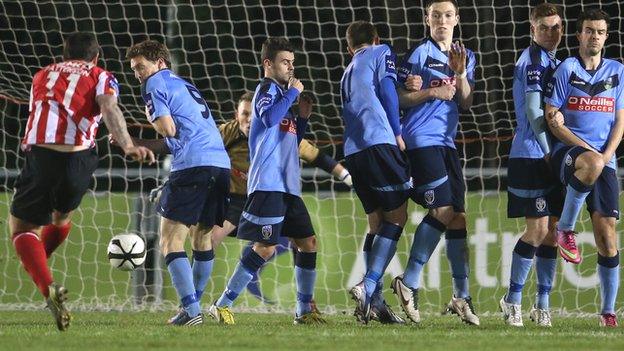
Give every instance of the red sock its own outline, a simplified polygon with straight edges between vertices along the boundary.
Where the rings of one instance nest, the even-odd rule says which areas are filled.
[[[44,244],[46,255],[49,258],[56,249],[68,236],[71,229],[71,221],[65,225],[61,226],[56,226],[52,224],[47,225],[43,227],[41,234],[41,240]]]
[[[47,265],[47,259],[43,243],[41,242],[36,234],[31,232],[22,232],[13,234],[13,243],[24,268],[27,271],[42,294],[47,298],[49,294],[48,286],[53,282],[51,273]]]

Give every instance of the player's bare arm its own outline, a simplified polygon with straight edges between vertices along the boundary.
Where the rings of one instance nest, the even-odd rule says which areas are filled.
[[[545,115],[547,119],[548,123],[547,123],[550,130],[556,138],[560,140],[567,145],[575,145],[583,147],[589,150],[595,150],[595,149],[578,137],[567,128],[564,123],[560,123],[556,122],[557,120],[562,121],[563,117],[560,111],[555,107],[549,104],[545,104]]]
[[[624,109],[616,110],[615,123],[612,129],[609,138],[607,145],[604,152],[602,153],[605,164],[609,162],[613,156],[621,140],[624,133]]]
[[[458,96],[458,102],[460,107],[465,110],[469,109],[472,104],[474,87],[469,84],[467,77],[466,63],[467,59],[467,52],[464,44],[458,41],[451,45],[449,53],[449,66],[455,73],[455,83],[456,93]]]
[[[399,87],[397,91],[399,98],[399,104],[402,109],[409,108],[433,99],[448,100],[446,101],[452,100],[456,92],[456,88],[452,85],[443,85],[438,87],[418,90],[417,91],[409,90]],[[416,78],[421,76],[412,76]],[[406,83],[406,88],[409,88]],[[421,87],[422,85],[422,78],[421,80]],[[413,83],[412,86],[416,86]]]
[[[96,101],[100,107],[104,121],[111,134],[112,134],[120,147],[124,150],[125,154],[136,160],[143,161],[147,160],[151,165],[155,160],[154,153],[149,149],[139,146],[135,146],[127,130],[127,127],[121,111],[117,103],[115,96],[107,95],[100,95],[96,97]]]

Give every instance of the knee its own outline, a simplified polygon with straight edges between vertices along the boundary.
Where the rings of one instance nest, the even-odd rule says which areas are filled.
[[[316,237],[317,236],[313,235],[309,237],[304,239],[298,240],[295,243],[298,249],[303,252],[316,252],[317,250],[317,242]]]
[[[255,252],[265,260],[269,259],[274,255],[275,251],[275,245],[269,245],[257,243],[254,243],[252,250]]]
[[[601,155],[597,153],[588,151],[580,155],[579,158],[582,162],[579,163],[579,168],[585,170],[593,180],[597,179],[601,173],[605,165],[605,163]]]
[[[437,220],[442,223],[446,226],[449,226],[454,219],[456,215],[456,214],[451,206],[446,206],[444,207],[437,208],[429,210],[429,214],[435,218]]]

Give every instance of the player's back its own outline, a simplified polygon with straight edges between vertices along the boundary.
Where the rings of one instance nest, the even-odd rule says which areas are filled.
[[[162,69],[148,78],[143,88],[143,94],[152,118],[170,115],[175,123],[176,133],[175,137],[166,137],[166,142],[173,156],[171,172],[193,167],[210,166],[230,169],[230,163],[221,136],[212,116],[209,108],[196,87],[178,76],[168,69]]]
[[[510,158],[542,158],[544,154],[536,139],[535,135],[526,115],[526,94],[532,92],[544,93],[545,86],[550,80],[555,69],[559,62],[554,56],[547,51],[536,44],[533,44],[523,51],[516,63],[514,71],[513,90],[513,97],[517,126],[515,130],[514,137],[510,153]]]
[[[387,45],[370,45],[356,51],[351,62],[344,72],[341,82],[343,112],[342,113],[345,126],[344,139],[345,156],[358,152],[372,146],[380,144],[389,144],[396,145],[396,141],[385,111],[381,103],[379,96],[380,83],[382,79],[388,76],[396,80],[395,56]]]
[[[99,106],[95,100],[95,96],[107,94],[118,96],[118,85],[113,75],[101,68],[89,62],[78,60],[69,60],[47,66],[36,73],[34,77],[30,95],[29,118],[23,143],[24,145],[43,144],[86,146],[92,147],[96,144],[94,140],[101,117]]]
[[[457,93],[454,99],[449,101],[437,99],[431,99],[406,109],[403,121],[403,138],[408,149],[432,146],[444,146],[455,148],[454,138],[457,132],[459,119],[458,98]],[[455,74],[448,64],[448,53],[441,50],[440,46],[432,38],[427,38],[417,46],[411,49],[404,57],[399,68],[398,79],[403,84],[409,74],[421,76],[423,81],[422,89],[436,88],[445,85],[456,85]],[[474,72],[476,60],[473,52],[466,48],[467,54],[466,71],[469,84],[474,85]]]
[[[564,116],[564,122],[570,131],[600,152],[604,152],[613,127],[616,121],[615,116],[617,110],[624,108],[624,85],[620,81],[624,75],[624,64],[604,57],[596,70],[588,71],[577,56],[566,58],[558,67],[546,89],[545,102],[560,109]],[[559,150],[563,145],[557,140],[554,144],[553,151]],[[607,166],[615,169],[615,155]]]

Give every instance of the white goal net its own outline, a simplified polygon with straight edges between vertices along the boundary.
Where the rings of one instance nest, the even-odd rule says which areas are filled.
[[[296,75],[317,98],[308,135],[323,151],[340,161],[343,157],[341,140],[343,128],[340,116],[340,78],[350,59],[344,37],[348,25],[355,20],[370,20],[377,26],[382,41],[391,44],[399,57],[425,37],[422,1],[389,0],[385,1],[274,0],[258,1],[22,1],[0,0],[0,148],[0,210],[7,215],[14,182],[24,158],[18,147],[28,114],[27,103],[32,76],[39,68],[61,58],[63,35],[79,30],[95,32],[102,47],[101,66],[114,73],[120,83],[121,105],[128,122],[145,123],[140,89],[124,57],[128,46],[148,38],[165,42],[173,54],[175,71],[198,86],[219,124],[232,118],[237,99],[244,91],[253,91],[261,75],[259,51],[267,36],[285,36],[296,45]],[[523,221],[506,218],[506,165],[515,121],[511,89],[514,63],[521,51],[530,44],[528,9],[538,1],[477,1],[460,1],[460,25],[455,34],[477,55],[476,88],[472,110],[461,116],[457,144],[462,158],[469,192],[466,203],[471,259],[470,289],[478,312],[496,310],[496,303],[508,285],[511,251],[524,227]],[[153,168],[125,162],[117,149],[109,147],[104,130],[98,136],[100,163],[91,188],[73,218],[74,226],[69,238],[50,260],[54,277],[70,289],[70,307],[89,309],[120,309],[175,306],[175,293],[155,248],[147,272],[126,273],[111,268],[106,259],[106,246],[112,235],[140,230],[148,240],[155,240],[154,214],[144,196],[166,175],[161,162]],[[354,307],[346,292],[363,274],[361,251],[367,221],[355,194],[320,170],[304,168],[303,191],[319,240],[318,277],[315,298],[322,311],[349,311]],[[600,295],[597,283],[595,247],[586,213],[578,228],[585,259],[579,267],[559,263],[551,307],[568,312],[597,313]],[[19,264],[5,222],[0,237],[0,308],[39,308],[43,302],[29,278]],[[557,57],[564,58],[576,52],[575,19],[580,10],[599,5],[613,17],[605,55],[620,60],[624,55],[624,4],[617,0],[568,2],[564,7],[566,33]],[[266,306],[248,293],[241,295],[236,307],[288,311],[294,307],[295,293],[291,255],[280,256],[261,273],[261,290],[275,304]],[[424,312],[439,312],[452,293],[450,274],[442,243],[425,269],[421,304]],[[209,304],[221,293],[245,243],[229,238],[216,252],[215,269],[202,303]],[[415,228],[425,214],[422,208],[410,204],[410,219],[385,282],[404,268]],[[525,289],[525,304],[533,303],[534,273]],[[132,133],[154,138],[153,132],[133,129]],[[392,305],[396,301],[386,288],[386,297]]]

